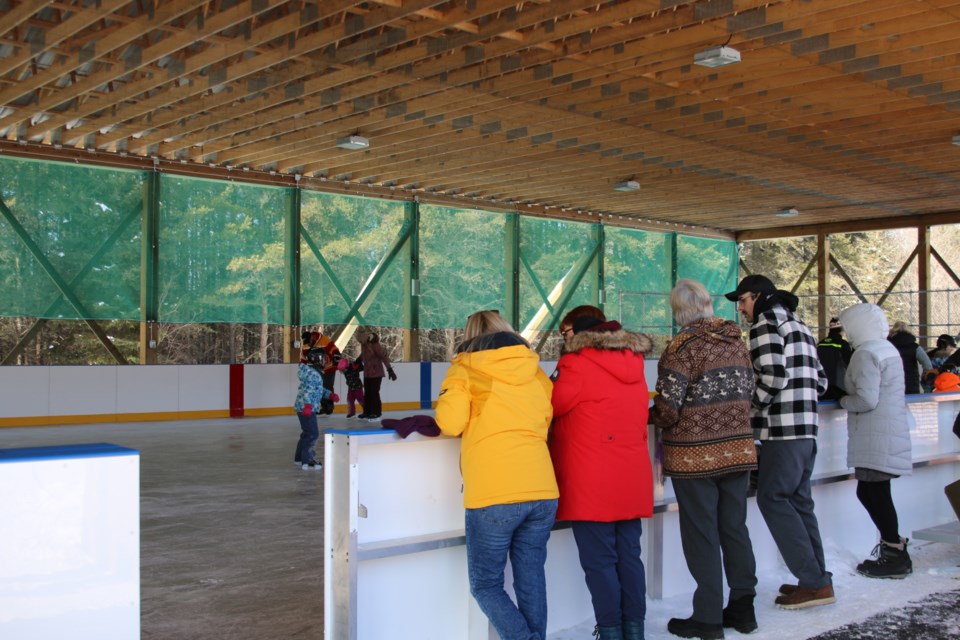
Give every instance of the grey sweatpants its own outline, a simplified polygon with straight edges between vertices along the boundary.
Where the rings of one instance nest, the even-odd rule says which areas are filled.
[[[816,589],[831,583],[831,579],[826,570],[823,548],[817,520],[815,515],[810,482],[817,451],[816,439],[809,438],[794,440],[764,440],[759,451],[759,469],[757,493],[757,504],[787,566],[797,579],[800,587]]]
[[[697,585],[693,598],[693,620],[709,624],[721,624],[724,599],[723,577],[725,572],[730,590],[730,600],[747,595],[755,595],[756,577],[756,565],[746,521],[746,505],[749,482],[749,471],[712,478],[671,479],[678,502],[680,530],[685,559],[689,570]]]

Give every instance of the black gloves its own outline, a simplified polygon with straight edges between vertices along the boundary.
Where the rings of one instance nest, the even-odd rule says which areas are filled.
[[[387,367],[387,372],[388,376],[391,381],[395,381],[397,380],[397,376],[392,367]]]

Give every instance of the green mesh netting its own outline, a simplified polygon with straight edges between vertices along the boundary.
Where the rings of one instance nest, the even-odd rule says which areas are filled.
[[[738,281],[738,254],[736,242],[732,241],[686,236],[677,236],[677,278],[689,278],[701,282],[713,296],[714,311],[718,316],[729,319],[737,319],[736,303],[726,300],[723,294],[736,288]]]
[[[8,158],[0,158],[0,197],[3,214],[0,219],[0,315],[76,319],[139,319],[140,289],[140,215],[142,207],[143,177],[137,172]],[[56,284],[58,278],[65,291]]]
[[[595,304],[597,299],[599,226],[569,221],[525,217],[520,220],[520,328],[531,326],[538,329],[556,329],[565,311],[581,304]]]
[[[514,220],[512,215],[425,205],[420,206],[420,234],[419,241],[420,263],[420,323],[423,328],[452,328],[463,327],[467,316],[481,309],[500,309],[506,318],[511,318],[508,296],[508,282],[512,273],[511,249],[512,241],[508,241]]]
[[[160,184],[160,213],[158,287],[160,297],[158,314],[160,321],[169,323],[226,322],[282,324],[284,319],[284,213],[289,207],[290,190],[285,189],[163,175]]]
[[[408,233],[406,214],[409,204],[396,201],[311,192],[303,192],[301,209],[301,321],[303,325],[322,324],[345,324],[351,317],[351,310],[361,325],[402,327],[410,325],[404,310],[408,292],[409,241],[405,240]]]
[[[609,318],[617,318],[626,328],[652,333],[670,333],[672,328],[672,316],[667,298],[672,287],[671,273],[673,261],[672,238],[666,234],[627,229],[606,227],[605,283],[606,295],[605,312]]]
[[[352,319],[373,326],[410,327],[417,316],[420,328],[460,328],[467,315],[479,309],[499,308],[507,318],[519,317],[518,328],[552,329],[568,309],[597,301],[601,260],[604,271],[605,312],[631,329],[668,334],[672,323],[667,299],[673,275],[698,279],[720,295],[736,285],[737,252],[735,243],[604,226],[605,247],[599,248],[600,225],[470,210],[421,205],[419,229],[414,229],[413,203],[302,191],[300,211],[300,324],[342,324]],[[147,173],[0,157],[0,315],[53,318],[141,320],[141,225],[150,204],[143,201]],[[298,235],[286,225],[296,219],[293,189],[163,175],[159,177],[158,321],[169,323],[213,322],[287,324],[292,317],[293,247],[287,245]],[[419,298],[410,297],[413,250],[418,249]],[[719,302],[717,312],[732,318],[735,311]],[[513,291],[515,262],[519,290]],[[520,308],[512,309],[515,292]]]

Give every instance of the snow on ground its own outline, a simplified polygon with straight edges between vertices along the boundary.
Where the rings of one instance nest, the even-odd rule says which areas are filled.
[[[755,603],[759,630],[748,637],[752,640],[803,640],[843,626],[904,607],[910,602],[924,601],[932,594],[960,590],[960,545],[941,543],[915,542],[909,548],[915,572],[904,580],[882,580],[867,578],[855,573],[855,566],[869,556],[870,549],[865,549],[861,557],[856,557],[845,551],[828,546],[825,550],[828,569],[833,572],[834,587],[837,600],[835,604],[790,611],[778,609],[773,602],[781,583],[796,582],[785,566],[758,567],[757,597]],[[664,640],[677,638],[666,631],[667,621],[672,617],[687,618],[692,614],[692,594],[688,593],[658,601],[649,599],[645,630],[645,640]],[[595,623],[592,621],[551,634],[548,640],[589,640]],[[957,637],[956,618],[931,621],[945,629],[942,638]],[[734,639],[742,635],[729,628],[725,637]],[[686,566],[675,568],[686,572]]]

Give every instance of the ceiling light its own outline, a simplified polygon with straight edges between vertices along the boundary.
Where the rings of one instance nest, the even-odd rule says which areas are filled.
[[[617,182],[614,186],[614,190],[622,192],[627,192],[636,191],[640,189],[640,183],[632,179],[623,181]]]
[[[369,140],[363,136],[357,135],[351,135],[346,137],[338,138],[336,142],[336,146],[341,149],[354,150],[369,148]]]
[[[695,54],[694,59],[694,64],[707,67],[714,68],[741,62],[740,52],[730,46],[719,46],[711,47]]]
[[[783,218],[790,218],[798,216],[799,212],[796,208],[792,207],[784,208],[776,212],[776,216]]]

